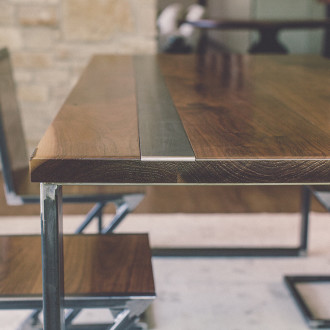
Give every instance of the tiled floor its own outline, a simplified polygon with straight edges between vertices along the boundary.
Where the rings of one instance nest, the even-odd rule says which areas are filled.
[[[197,329],[220,330],[304,330],[308,328],[284,284],[283,274],[330,274],[330,215],[325,213],[321,214],[313,213],[311,219],[309,252],[307,257],[291,258],[191,258],[154,258],[153,262],[157,293],[158,297],[147,313],[149,328],[157,330],[193,330]],[[295,245],[298,239],[299,214],[217,215],[130,215],[120,228],[121,231],[137,232],[135,231],[150,232],[152,245],[161,245],[170,243],[174,245],[187,244],[214,244],[218,241],[225,245],[232,244],[272,245],[277,244]],[[0,223],[0,233],[17,233],[18,227],[20,232],[34,233],[39,231],[39,220],[35,218],[20,219],[3,217]],[[316,285],[306,287],[306,291],[318,312],[330,318],[330,313],[326,307],[330,306],[330,285]],[[0,316],[0,329],[17,329],[26,316],[27,312],[13,311],[1,311]],[[76,217],[65,218],[65,231],[70,232],[82,218]],[[98,319],[102,316],[107,317],[105,312],[98,311],[93,315]],[[94,316],[87,311],[85,317],[90,318]]]

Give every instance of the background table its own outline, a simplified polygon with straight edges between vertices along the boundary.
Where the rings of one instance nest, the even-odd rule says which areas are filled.
[[[117,56],[100,55],[94,57],[39,144],[30,161],[32,181],[41,182],[43,257],[44,307],[45,329],[57,329],[61,327],[62,292],[61,229],[61,185],[66,184],[305,184],[330,182],[330,114],[329,109],[330,61],[317,56],[254,56],[205,54],[201,55]]]
[[[187,21],[185,22],[204,30],[214,29],[219,30],[254,30],[258,31],[260,38],[249,48],[249,52],[254,54],[261,53],[271,53],[284,54],[289,53],[287,49],[279,40],[279,33],[284,30],[313,29],[325,29],[326,33],[324,55],[328,57],[327,48],[328,48],[327,41],[328,43],[327,37],[330,26],[330,19],[302,19],[298,20],[278,19],[256,19],[252,20],[224,19],[208,18],[210,19],[203,19],[196,21]]]

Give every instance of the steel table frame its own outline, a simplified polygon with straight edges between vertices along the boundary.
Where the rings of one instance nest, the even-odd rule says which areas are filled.
[[[77,328],[70,322],[82,308],[102,308],[106,307],[118,310],[118,315],[115,315],[115,323],[109,326],[100,325],[100,329],[121,330],[127,329],[132,327],[138,318],[145,310],[154,298],[150,296],[114,297],[101,297],[89,299],[84,297],[69,297],[67,301],[64,300],[64,273],[63,250],[63,229],[62,196],[62,185],[45,183],[40,183],[41,205],[41,226],[42,260],[43,292],[43,303],[44,329],[60,330]],[[39,301],[34,302],[30,300],[26,301],[23,299],[21,303],[14,306],[18,308],[28,305],[35,304],[37,309],[41,307]],[[64,308],[73,308],[72,313],[67,316],[64,315]],[[85,325],[86,330],[92,325]]]

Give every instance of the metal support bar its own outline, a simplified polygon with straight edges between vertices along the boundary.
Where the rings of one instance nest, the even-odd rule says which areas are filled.
[[[330,285],[330,276],[324,276],[285,276],[284,279],[287,286],[290,292],[295,300],[305,319],[310,327],[319,329],[326,328],[330,328],[330,319],[322,319],[315,317],[309,307],[300,293],[296,286],[297,284],[308,283],[321,283],[328,282]]]
[[[249,248],[245,247],[235,248],[207,248],[199,247],[201,248],[191,247],[192,248],[187,247],[183,248],[180,247],[176,248],[152,248],[152,256],[155,257],[295,257],[301,255],[301,248],[280,248],[276,247],[272,248]]]
[[[302,208],[302,212],[300,234],[300,244],[296,247],[268,247],[262,248],[258,247],[254,248],[246,247],[215,247],[211,248],[195,247],[177,247],[179,248],[172,247],[168,248],[164,247],[154,248],[152,250],[152,255],[155,257],[290,257],[305,256],[307,252],[308,241],[309,207],[310,192],[308,188],[304,186],[302,192],[303,199]]]
[[[303,186],[302,189],[301,213],[302,218],[301,221],[301,250],[306,252],[307,254],[308,240],[308,234],[309,218],[310,204],[311,194],[310,190],[307,186]]]
[[[160,247],[152,249],[152,255],[155,257],[290,257],[305,256],[307,252],[308,242],[309,210],[310,192],[308,187],[304,186],[302,190],[302,214],[300,228],[300,241],[298,246],[294,247],[258,247],[254,248],[241,246],[241,247],[197,247],[194,246],[190,247]]]
[[[322,275],[300,275],[298,276],[285,276],[284,279],[287,286],[294,299],[307,322],[310,327],[319,329],[324,328],[330,328],[330,319],[325,319],[319,318],[314,316],[313,313],[306,302],[304,298],[299,291],[296,284],[309,283],[324,283],[326,282],[330,284],[330,276]],[[302,215],[302,221],[306,228],[302,228],[302,234],[301,239],[305,244],[305,250],[307,247],[307,236],[309,216],[311,195],[312,191],[310,187],[304,185],[302,193],[302,205],[301,209]],[[329,210],[329,204],[320,202]],[[314,195],[319,199],[317,191],[313,191]]]
[[[66,330],[92,330],[90,329],[97,330],[109,330],[110,327],[109,324],[85,324],[79,325],[81,324],[73,325],[71,324],[66,327]]]
[[[102,234],[107,234],[113,232],[115,229],[121,222],[126,216],[129,212],[129,207],[127,203],[122,203],[116,209],[116,213],[110,224],[105,228],[102,230]]]
[[[85,219],[83,223],[76,229],[75,234],[82,233],[82,232],[89,224],[94,218],[94,217],[98,216],[98,218],[100,213],[101,215],[102,218],[102,210],[106,204],[105,202],[99,202],[90,210]]]
[[[81,311],[81,309],[73,309],[69,311],[65,316],[65,325],[67,329],[67,326],[71,324],[74,319]]]
[[[110,324],[81,324],[83,325],[78,324],[76,325],[70,325],[66,327],[66,330],[92,330],[90,329],[97,330],[107,330],[112,329]],[[124,329],[135,330],[147,330],[147,327],[142,324],[136,324],[138,325],[132,324],[128,329],[127,327]]]
[[[41,201],[41,229],[42,251],[43,296],[43,303],[44,325],[44,330],[64,330],[64,284],[63,261],[63,240],[62,227],[63,223],[62,208],[62,187],[54,184],[41,184],[40,190],[41,194],[40,203]]]
[[[117,316],[114,325],[109,329],[112,330],[123,330],[130,329],[133,324],[137,321],[138,317],[136,316],[132,316],[130,311],[129,309],[125,309]]]
[[[100,234],[102,233],[103,223],[103,208],[99,211],[98,216],[98,233]]]

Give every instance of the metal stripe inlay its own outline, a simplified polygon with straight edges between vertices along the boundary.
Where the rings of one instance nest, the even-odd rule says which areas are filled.
[[[168,90],[161,72],[159,68],[156,56],[151,55],[149,56],[134,56],[134,66],[136,85],[138,114],[141,158],[141,160],[156,161],[195,161],[195,156],[181,121]]]

